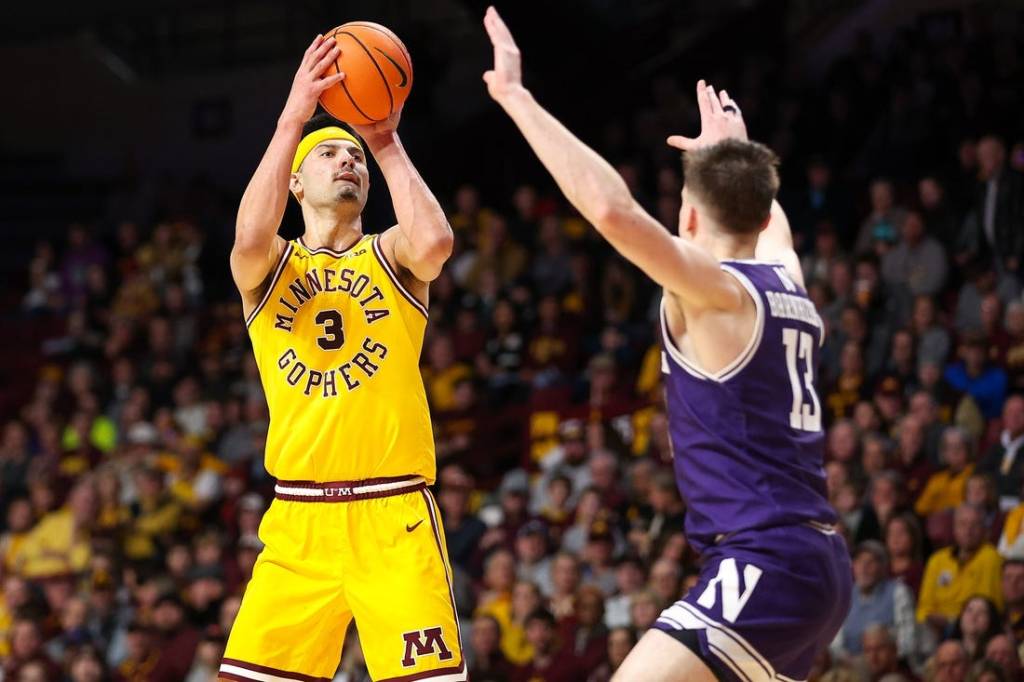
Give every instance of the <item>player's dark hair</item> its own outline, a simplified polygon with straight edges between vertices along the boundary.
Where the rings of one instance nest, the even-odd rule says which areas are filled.
[[[775,153],[764,145],[754,142],[727,139],[714,145],[686,153],[683,159],[685,187],[711,213],[711,217],[726,233],[743,236],[756,234],[766,225],[779,185],[778,167],[779,160]]]
[[[303,138],[315,131],[323,128],[332,127],[339,127],[353,135],[362,144],[363,140],[349,125],[335,118],[325,111],[319,109],[314,115],[303,124],[302,133]]]

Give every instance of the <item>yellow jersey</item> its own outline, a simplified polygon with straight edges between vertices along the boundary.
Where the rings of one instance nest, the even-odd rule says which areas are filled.
[[[264,463],[271,475],[280,480],[324,482],[361,480],[394,476],[419,475],[433,483],[436,469],[433,434],[419,364],[428,310],[402,284],[381,250],[380,235],[367,235],[341,253],[327,248],[309,249],[301,238],[286,243],[264,296],[246,321],[271,416]]]

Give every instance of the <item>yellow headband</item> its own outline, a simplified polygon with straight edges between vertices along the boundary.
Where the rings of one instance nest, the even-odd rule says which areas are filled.
[[[342,139],[350,141],[358,146],[362,151],[362,146],[356,137],[347,131],[337,126],[330,126],[313,131],[305,136],[300,142],[296,150],[291,169],[291,172],[297,172],[305,158],[309,154],[312,149],[325,140],[334,139]]]

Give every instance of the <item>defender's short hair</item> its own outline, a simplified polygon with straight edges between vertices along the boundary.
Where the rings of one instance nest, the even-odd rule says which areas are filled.
[[[761,230],[769,219],[772,203],[779,188],[778,164],[779,160],[776,154],[764,145],[755,142],[727,139],[710,146],[686,153],[683,159],[685,185],[690,193],[711,213],[711,218],[727,233],[737,235],[753,235]]]

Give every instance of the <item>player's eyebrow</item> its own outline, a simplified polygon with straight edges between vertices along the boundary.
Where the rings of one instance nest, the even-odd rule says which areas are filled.
[[[346,142],[337,140],[325,140],[317,145],[313,150],[318,151],[325,147],[329,148],[335,151],[339,151],[343,148],[351,154],[357,154],[361,157],[365,155],[364,151],[357,145],[350,142]]]

